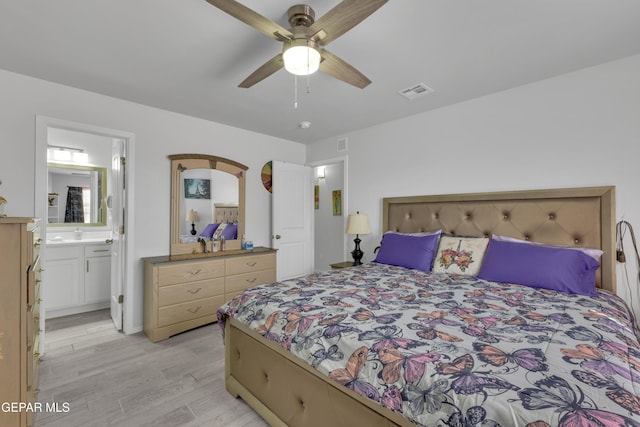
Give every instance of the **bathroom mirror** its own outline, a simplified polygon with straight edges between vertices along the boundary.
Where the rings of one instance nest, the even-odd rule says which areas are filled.
[[[107,190],[107,168],[81,165],[74,165],[58,163],[48,163],[47,226],[106,226],[107,220],[106,198]]]
[[[168,156],[171,161],[171,235],[170,255],[194,254],[202,252],[202,247],[196,240],[208,224],[219,223],[231,224],[228,229],[235,228],[234,239],[226,239],[226,249],[240,249],[242,237],[245,231],[245,178],[248,167],[232,160],[216,156],[200,154],[178,154]]]

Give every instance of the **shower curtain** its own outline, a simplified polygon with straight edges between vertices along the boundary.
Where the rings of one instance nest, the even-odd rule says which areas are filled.
[[[73,187],[69,186],[68,189],[65,214],[65,223],[84,223],[83,198],[83,187]]]

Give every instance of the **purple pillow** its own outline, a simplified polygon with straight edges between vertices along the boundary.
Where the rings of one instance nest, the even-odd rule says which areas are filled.
[[[237,238],[237,224],[233,223],[228,223],[222,232],[222,236],[223,236],[225,240],[236,240]]]
[[[425,271],[431,271],[432,262],[437,246],[440,235],[440,233],[430,234],[416,234],[414,235],[388,232],[383,235],[380,248],[374,262],[385,264],[398,266]]]
[[[596,296],[595,273],[600,266],[598,261],[580,251],[565,248],[526,244],[514,242],[491,239],[488,246],[478,277],[489,281],[518,284],[538,288],[542,288],[566,293],[592,296]]]
[[[217,228],[219,227],[220,223],[216,223],[212,224],[208,224],[205,228],[200,235],[200,237],[212,238],[213,235]]]

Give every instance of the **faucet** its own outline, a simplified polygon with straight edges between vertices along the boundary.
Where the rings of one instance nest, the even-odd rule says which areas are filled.
[[[207,252],[206,242],[204,238],[200,238],[200,236],[197,240],[200,244],[202,247],[202,251],[203,253],[207,253],[208,251]]]

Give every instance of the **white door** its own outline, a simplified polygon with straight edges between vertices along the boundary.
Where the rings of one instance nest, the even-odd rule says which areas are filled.
[[[272,247],[278,250],[277,255],[277,275],[278,281],[311,273],[313,269],[313,254],[312,223],[311,218],[313,203],[312,187],[312,169],[307,166],[277,161],[272,161]]]
[[[112,229],[111,274],[110,311],[112,319],[117,330],[123,330],[123,305],[122,301],[124,277],[125,243],[124,225],[125,211],[125,147],[124,140],[120,139],[114,139],[112,147],[112,190],[108,202],[109,213],[111,217]]]

